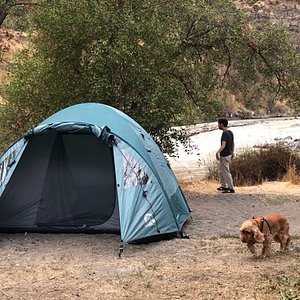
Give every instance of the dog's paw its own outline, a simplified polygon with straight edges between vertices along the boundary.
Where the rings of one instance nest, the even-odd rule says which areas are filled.
[[[271,256],[269,254],[265,253],[264,254],[260,254],[258,257],[258,258],[263,259],[269,258]]]

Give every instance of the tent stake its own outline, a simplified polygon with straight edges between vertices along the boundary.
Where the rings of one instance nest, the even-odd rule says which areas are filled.
[[[120,259],[121,257],[121,256],[124,251],[124,248],[122,243],[119,248],[119,252],[118,255]]]

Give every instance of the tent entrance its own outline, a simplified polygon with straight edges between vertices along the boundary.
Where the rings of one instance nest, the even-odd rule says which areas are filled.
[[[64,231],[101,230],[101,225],[107,231],[119,231],[119,219],[116,197],[116,190],[113,149],[103,144],[93,134],[64,133],[50,130],[45,133],[31,137],[20,161],[10,181],[9,186],[1,198],[0,212],[2,206],[10,206],[2,209],[6,212],[11,210],[11,215],[6,217],[6,227],[22,226],[35,228],[39,231],[46,231],[55,229]],[[0,222],[2,228],[3,218]]]

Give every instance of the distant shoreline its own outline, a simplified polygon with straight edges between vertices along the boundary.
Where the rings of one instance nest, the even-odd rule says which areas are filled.
[[[300,151],[300,118],[294,117],[266,117],[268,118],[249,119],[235,120],[229,119],[229,127],[234,132],[236,144],[237,153],[243,149],[248,148],[257,148],[267,144],[271,144],[279,142],[288,147],[294,151]],[[192,179],[196,178],[200,179],[204,178],[210,161],[214,162],[214,154],[220,140],[221,134],[218,129],[217,125],[217,122],[201,123],[191,126],[185,127],[191,141],[192,149],[186,153],[183,145],[179,145],[176,158],[168,157],[171,166],[178,179]]]
[[[275,120],[289,120],[298,119],[298,116],[269,116],[265,117],[251,118],[245,119],[241,119],[231,118],[233,119],[228,118],[229,123],[228,127],[238,127],[242,126],[255,125],[255,124],[267,122]],[[180,127],[183,128],[187,131],[189,137],[196,135],[200,133],[212,131],[218,129],[217,122],[217,121],[213,122],[208,122],[198,123],[194,125],[184,126]]]

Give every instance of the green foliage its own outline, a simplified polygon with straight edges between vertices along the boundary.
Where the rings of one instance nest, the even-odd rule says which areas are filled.
[[[10,28],[11,29],[24,31],[27,27],[27,17],[32,8],[36,5],[39,5],[37,1],[31,0],[0,0],[0,28],[2,25],[6,28]]]
[[[259,289],[260,291],[266,293],[264,294],[269,294],[269,296],[279,294],[279,296],[273,299],[284,300],[300,300],[300,281],[299,276],[287,276],[283,274],[279,275],[275,277],[271,277],[267,274],[262,275],[264,276],[263,280],[267,280],[267,283],[265,284],[260,285]]]
[[[230,168],[236,186],[251,185],[260,184],[265,181],[274,181],[283,179],[287,174],[291,167],[293,166],[298,175],[300,170],[300,156],[296,154],[291,150],[279,144],[273,145],[266,145],[258,149],[247,149],[233,159]],[[217,164],[214,164],[208,167],[208,179],[218,179],[218,171]]]
[[[80,0],[39,0],[39,5],[35,6],[30,17],[30,26],[31,46],[20,54],[12,66],[5,96],[6,106],[0,121],[2,127],[16,137],[59,109],[80,102],[99,102],[114,106],[129,115],[142,125],[156,140],[164,151],[170,153],[174,151],[174,140],[186,141],[185,131],[171,129],[175,126],[190,124],[198,120],[215,119],[222,109],[222,101],[225,89],[231,92],[246,93],[261,77],[264,81],[257,89],[271,91],[270,87],[279,86],[278,90],[297,104],[299,95],[294,90],[299,86],[295,74],[299,74],[298,66],[299,58],[287,42],[283,31],[271,28],[265,29],[247,26],[248,21],[242,12],[234,6],[233,1],[223,0],[210,1],[206,0],[175,0],[169,1],[151,0]]]

